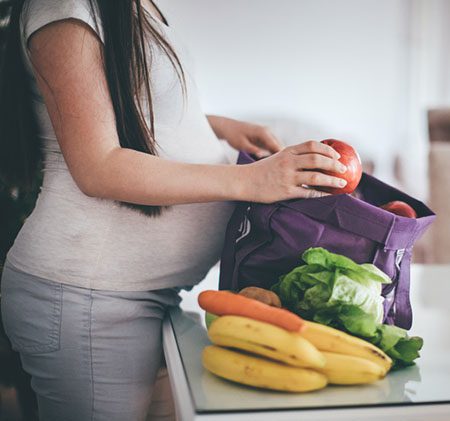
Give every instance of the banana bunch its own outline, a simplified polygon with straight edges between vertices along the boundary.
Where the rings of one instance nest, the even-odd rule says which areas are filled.
[[[245,317],[237,316],[222,316],[213,321],[208,331],[209,338],[216,346],[205,347],[203,354],[203,364],[206,369],[220,377],[237,382],[256,387],[295,392],[311,391],[325,387],[327,383],[326,376],[311,368],[325,367],[326,362],[324,357],[309,341],[298,335],[276,326]],[[232,348],[246,353],[230,350],[222,347]]]
[[[301,333],[291,332],[277,326],[245,317],[229,315],[215,318],[208,330],[208,335],[213,345],[204,349],[202,358],[204,367],[215,375],[233,381],[255,387],[294,392],[305,392],[324,388],[328,383],[344,385],[371,383],[384,377],[391,367],[392,361],[386,354],[372,344],[338,330],[316,323],[305,321],[306,327]]]

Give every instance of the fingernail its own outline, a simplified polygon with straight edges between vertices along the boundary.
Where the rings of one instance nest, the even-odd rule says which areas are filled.
[[[340,179],[338,184],[343,187],[346,186],[347,182],[346,180],[342,179]]]
[[[341,157],[341,155],[337,152],[335,152],[336,156],[336,159],[340,159]]]
[[[347,171],[347,167],[346,166],[341,164],[340,166],[339,164],[339,170],[341,173],[345,173]]]

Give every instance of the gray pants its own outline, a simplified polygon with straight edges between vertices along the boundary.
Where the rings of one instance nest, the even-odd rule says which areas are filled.
[[[98,291],[70,286],[29,275],[19,271],[7,264],[3,272],[1,290],[1,303],[4,328],[13,346],[20,354],[24,369],[31,375],[32,388],[37,394],[40,419],[44,421],[81,421],[88,420],[129,421],[151,419],[173,419],[173,413],[150,416],[153,389],[163,360],[161,332],[162,320],[168,307],[177,305],[181,301],[175,289],[135,292]],[[173,408],[161,410],[172,412]]]

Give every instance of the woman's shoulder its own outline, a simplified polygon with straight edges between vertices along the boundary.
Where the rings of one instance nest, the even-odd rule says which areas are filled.
[[[103,33],[99,14],[97,8],[97,4],[95,0],[26,0],[23,7],[21,18],[22,35],[25,41],[34,33],[41,28],[51,23],[67,19],[76,19],[86,24],[94,30],[103,42]]]

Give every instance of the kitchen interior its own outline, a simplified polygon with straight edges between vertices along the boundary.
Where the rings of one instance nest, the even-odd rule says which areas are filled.
[[[418,268],[433,267],[438,271],[450,264],[450,185],[450,1],[443,0],[267,0],[263,2],[256,0],[159,0],[158,5],[189,48],[190,58],[195,64],[195,76],[206,112],[265,124],[286,146],[311,139],[318,140],[331,138],[345,140],[357,149],[362,159],[364,171],[426,203],[437,216],[430,228],[415,246],[412,263]],[[27,376],[21,371],[18,357],[9,347],[6,337],[0,334],[0,420],[33,420],[35,403]],[[32,205],[32,198],[18,196],[2,187],[0,201],[5,217],[0,219],[0,237],[10,236],[18,219],[24,218]],[[429,287],[412,289],[413,302],[421,302],[421,306],[439,306],[435,309],[448,323],[450,311],[444,297],[450,293],[450,282],[443,290]],[[217,281],[218,265],[209,274],[209,285]],[[185,302],[194,304],[194,293],[185,293]],[[4,256],[8,242],[1,241],[0,259]],[[236,153],[229,148],[230,159],[236,159]]]

